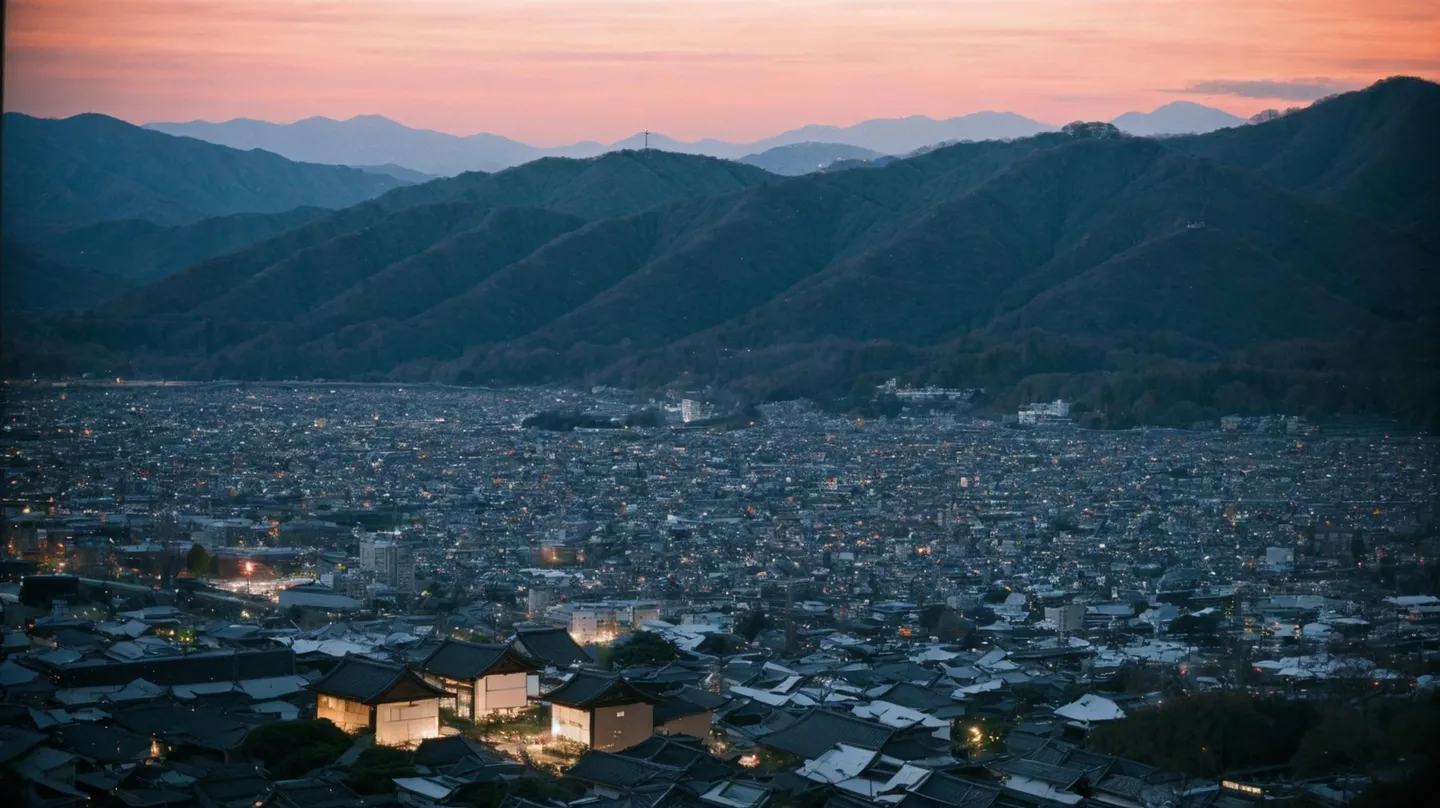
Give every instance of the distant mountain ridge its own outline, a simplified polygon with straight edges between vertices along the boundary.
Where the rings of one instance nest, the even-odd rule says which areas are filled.
[[[849,126],[809,125],[750,143],[732,143],[711,139],[685,143],[658,133],[640,133],[610,144],[587,141],[559,147],[537,147],[491,133],[462,136],[408,127],[379,115],[362,115],[342,121],[316,116],[284,125],[242,118],[219,123],[202,121],[149,123],[145,127],[174,135],[192,137],[240,149],[262,148],[295,160],[363,166],[393,165],[433,175],[449,176],[471,170],[495,171],[547,156],[586,158],[610,151],[648,148],[731,159],[744,159],[771,149],[809,144],[828,144],[833,148],[854,147],[885,155],[899,155],[944,142],[1025,137],[1058,128],[1013,113],[984,111],[946,119],[917,116],[894,119],[872,119]],[[1204,132],[1243,121],[1222,111],[1187,102],[1178,102],[1149,113],[1128,113],[1115,121],[1121,128],[1140,134]],[[834,159],[850,159],[857,155],[837,154]]]
[[[101,115],[87,114],[65,119],[42,119],[11,112],[4,114],[3,213],[7,235],[28,238],[103,222],[136,219],[163,225],[182,225],[206,218],[244,212],[277,213],[299,207],[341,208],[376,196],[404,183],[397,179],[344,166],[295,162],[267,151],[239,151],[191,138],[175,138]]]
[[[1225,128],[1247,124],[1245,119],[1214,108],[1186,101],[1177,101],[1162,106],[1148,113],[1138,112],[1128,112],[1113,119],[1112,123],[1121,130],[1137,136],[1179,135],[1184,134],[1204,134]]]
[[[781,178],[744,164],[654,150],[618,152],[587,160],[547,158],[492,174],[470,174],[397,189],[372,201],[321,216],[254,245],[198,264],[80,317],[56,317],[26,331],[28,350],[9,351],[56,373],[82,370],[208,378],[334,378],[472,383],[610,383],[638,387],[716,384],[752,400],[805,396],[866,402],[877,380],[985,387],[1002,403],[1064,395],[1112,425],[1185,421],[1196,412],[1347,410],[1435,416],[1440,279],[1428,234],[1440,202],[1440,165],[1428,144],[1440,106],[1440,86],[1396,78],[1266,123],[1162,140],[1128,137],[1105,125],[948,146],[867,168]]]

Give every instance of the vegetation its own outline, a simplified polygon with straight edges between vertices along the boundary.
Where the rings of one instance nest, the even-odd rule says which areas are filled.
[[[1340,771],[1365,772],[1374,768],[1399,764],[1433,753],[1433,739],[1440,731],[1440,696],[1433,694],[1411,697],[1376,697],[1320,702],[1231,694],[1167,697],[1159,707],[1132,712],[1125,720],[1103,724],[1090,733],[1091,748],[1197,777],[1213,777],[1227,771],[1264,766],[1292,765],[1300,778]]]
[[[735,632],[749,642],[753,642],[763,632],[773,626],[773,622],[767,613],[762,610],[748,611],[735,622]]]
[[[608,661],[610,668],[621,669],[632,666],[661,664],[678,659],[680,655],[679,650],[675,644],[658,634],[651,632],[638,632],[622,643],[617,643],[609,648]]]
[[[176,225],[241,212],[281,212],[304,206],[336,208],[361,202],[402,184],[393,178],[344,166],[296,163],[264,150],[242,151],[197,140],[169,136],[102,115],[86,114],[64,119],[40,119],[17,113],[5,113],[4,190],[6,235],[30,240],[99,222],[139,219],[165,225]]]
[[[354,739],[330,721],[321,719],[281,721],[263,725],[250,732],[242,746],[244,754],[263,763],[272,776],[279,780],[299,777],[312,770],[332,763],[350,747]]]
[[[205,547],[197,543],[193,545],[187,554],[186,567],[192,576],[199,577],[205,577],[210,573],[213,560],[211,555]]]
[[[362,751],[348,771],[345,781],[350,788],[362,795],[389,793],[395,790],[393,779],[416,776],[417,772],[413,763],[413,753],[405,750],[386,746],[372,746]]]
[[[1434,233],[1440,232],[1440,171],[1426,148],[1440,110],[1440,86],[1398,78],[1265,123],[1165,141],[1122,136],[1109,125],[1080,123],[1025,139],[958,144],[864,170],[817,173],[781,181],[751,166],[659,151],[617,153],[593,160],[542,160],[492,175],[467,175],[399,189],[371,203],[325,215],[254,246],[195,265],[88,315],[55,318],[14,333],[4,369],[13,375],[94,371],[228,378],[316,377],[479,383],[582,381],[649,389],[674,382],[722,386],[746,402],[812,397],[842,409],[894,415],[900,402],[874,398],[877,381],[986,388],[992,412],[1031,400],[1066,397],[1085,426],[1188,425],[1232,413],[1378,414],[1440,424],[1440,349]],[[552,413],[533,423],[570,429],[570,419]]]

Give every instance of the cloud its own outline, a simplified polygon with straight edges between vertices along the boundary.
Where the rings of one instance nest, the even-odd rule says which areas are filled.
[[[1284,81],[1276,80],[1210,80],[1193,82],[1184,88],[1163,90],[1169,93],[1207,95],[1225,95],[1261,99],[1277,99],[1295,101],[1312,101],[1335,93],[1358,89],[1357,85],[1331,78],[1317,77]]]

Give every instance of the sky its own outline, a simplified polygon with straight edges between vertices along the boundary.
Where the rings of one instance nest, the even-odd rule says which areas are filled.
[[[646,128],[688,141],[704,137],[748,142],[808,123],[846,125],[874,117],[953,116],[987,109],[1012,111],[1049,123],[1104,119],[1178,100],[1197,101],[1245,116],[1264,108],[1293,106],[1398,73],[1440,79],[1440,0],[7,0],[5,24],[4,109],[51,117],[98,111],[136,123],[248,117],[285,123],[318,114],[338,119],[377,113],[412,126],[460,134],[492,132],[543,146],[589,139],[611,142]]]

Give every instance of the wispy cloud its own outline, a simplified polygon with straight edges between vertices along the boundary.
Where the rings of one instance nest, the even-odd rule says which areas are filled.
[[[1316,77],[1290,80],[1210,80],[1193,82],[1186,87],[1165,90],[1165,92],[1181,94],[1234,96],[1246,98],[1303,101],[1315,100],[1335,93],[1358,89],[1358,85],[1330,78]]]

